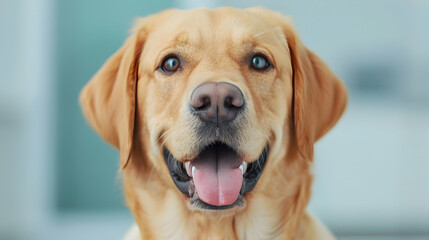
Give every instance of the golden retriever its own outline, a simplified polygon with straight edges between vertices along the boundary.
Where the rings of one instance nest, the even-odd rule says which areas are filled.
[[[137,222],[124,239],[334,239],[333,235],[317,220],[305,211],[310,196],[312,181],[313,146],[339,119],[346,107],[347,93],[342,81],[333,74],[322,60],[302,44],[287,18],[277,13],[260,8],[245,9],[221,8],[214,10],[203,9],[189,10],[169,10],[138,20],[131,35],[124,44],[101,68],[83,89],[80,99],[84,113],[92,127],[108,142],[119,149],[126,203]]]

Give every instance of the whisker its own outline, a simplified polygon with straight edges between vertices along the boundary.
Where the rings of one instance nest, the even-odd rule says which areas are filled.
[[[170,129],[166,131],[159,137],[157,141],[160,141],[161,139],[162,138],[167,134],[171,132],[172,130],[173,132],[173,128]]]
[[[163,140],[160,145],[160,146],[164,146],[164,145],[166,142],[171,136],[172,129],[169,130],[162,134],[163,138]]]

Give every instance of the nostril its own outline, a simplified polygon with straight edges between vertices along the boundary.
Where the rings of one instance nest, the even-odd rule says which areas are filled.
[[[202,103],[201,107],[197,108],[200,110],[204,110],[210,107],[211,103],[210,98],[207,96],[206,96],[202,98]]]
[[[224,101],[224,107],[230,110],[239,110],[243,105],[243,101],[239,99],[235,98],[231,96],[227,96]]]
[[[195,110],[201,111],[203,110],[207,110],[211,105],[211,101],[209,97],[207,96],[202,96],[199,100],[199,104],[196,106],[194,106]]]
[[[224,105],[227,109],[231,109],[236,107],[231,103],[233,102],[233,98],[229,96],[225,98],[224,103]]]

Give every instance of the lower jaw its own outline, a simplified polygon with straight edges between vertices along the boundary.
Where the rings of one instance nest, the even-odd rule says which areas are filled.
[[[244,197],[240,195],[234,203],[230,205],[216,206],[210,205],[206,203],[199,199],[193,201],[189,199],[187,206],[190,212],[194,214],[198,215],[217,221],[227,218],[231,218],[236,216],[245,209],[247,205],[247,201]]]
[[[206,203],[198,198],[194,199],[195,200],[190,199],[189,203],[188,207],[189,205],[190,210],[195,211],[215,211],[217,212],[225,210],[240,209],[245,207],[245,199],[240,195],[234,203],[229,205],[217,206],[211,205]]]

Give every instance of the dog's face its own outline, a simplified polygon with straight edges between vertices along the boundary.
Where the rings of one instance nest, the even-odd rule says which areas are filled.
[[[83,91],[81,99],[85,113],[90,122],[105,139],[120,149],[122,168],[134,168],[138,165],[151,169],[164,177],[154,179],[161,181],[163,187],[174,189],[176,193],[183,196],[190,210],[223,212],[227,208],[229,213],[242,210],[250,200],[252,191],[269,191],[273,180],[270,176],[282,171],[286,161],[312,161],[312,144],[325,133],[337,121],[345,106],[346,94],[343,86],[322,62],[302,45],[285,19],[277,14],[260,9],[239,10],[223,8],[215,10],[168,11],[138,21],[133,34],[119,51],[107,62]]]
[[[270,139],[283,137],[275,135],[283,126],[292,96],[292,70],[286,42],[278,27],[271,25],[262,19],[255,21],[256,16],[251,14],[233,15],[227,11],[211,12],[207,10],[201,10],[191,14],[184,12],[172,12],[152,30],[146,41],[140,64],[140,79],[147,79],[147,84],[138,84],[138,97],[144,96],[139,103],[144,110],[140,116],[147,124],[151,143],[156,152],[162,151],[174,181],[181,192],[189,196],[193,207],[216,209],[223,209],[242,205],[242,195],[253,189],[263,169],[267,155]],[[155,156],[151,159],[158,161],[159,157]],[[152,164],[162,165],[161,161]]]

